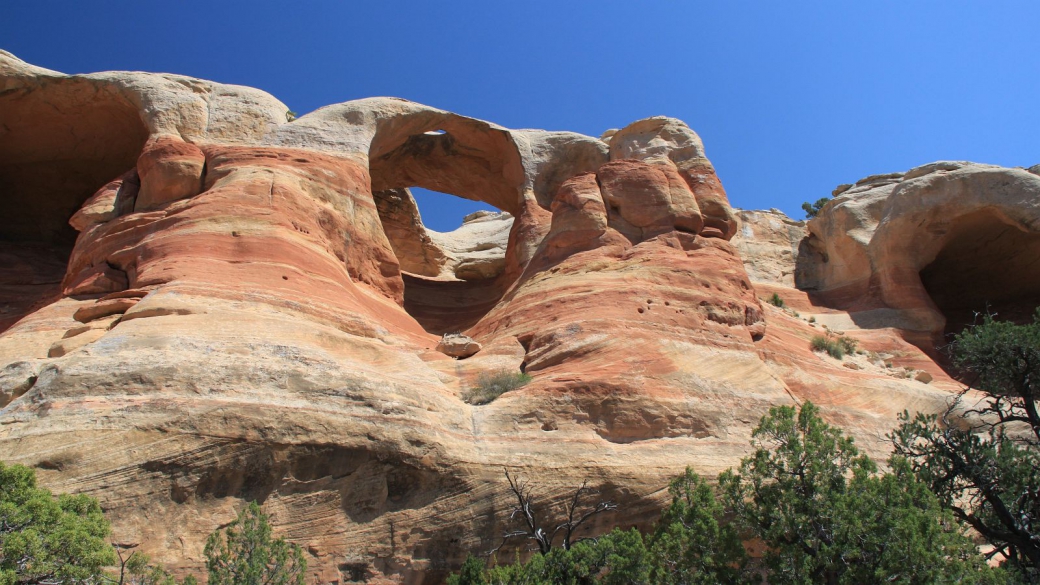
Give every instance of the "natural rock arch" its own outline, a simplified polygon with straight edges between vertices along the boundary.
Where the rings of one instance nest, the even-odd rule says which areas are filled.
[[[373,192],[394,188],[420,187],[490,204],[515,216],[519,212],[525,177],[520,154],[508,131],[485,122],[431,109],[407,112],[378,122],[368,154]]]
[[[521,213],[525,179],[520,153],[508,131],[485,122],[431,109],[417,108],[377,122],[368,155],[373,194],[386,233],[402,267],[404,287],[404,309],[430,333],[444,333],[468,329],[496,305],[509,284],[501,268],[490,274],[466,275],[459,273],[438,277],[447,258],[430,240],[419,218],[418,210],[406,188],[421,187],[489,204],[516,217]]]

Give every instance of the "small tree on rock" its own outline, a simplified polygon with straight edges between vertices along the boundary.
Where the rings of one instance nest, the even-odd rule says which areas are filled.
[[[807,202],[803,202],[802,206],[801,206],[806,215],[806,219],[810,219],[817,216],[831,199],[827,197],[823,197],[812,203]]]
[[[273,539],[270,523],[258,504],[252,501],[225,529],[216,531],[208,538],[204,551],[206,558],[210,585],[303,585],[307,564],[300,547],[281,538]]]
[[[713,488],[688,466],[684,473],[673,480],[668,488],[673,502],[664,511],[648,541],[652,565],[652,582],[664,585],[735,585],[746,581],[747,556],[739,535],[733,525],[725,520],[723,507],[717,500]]]

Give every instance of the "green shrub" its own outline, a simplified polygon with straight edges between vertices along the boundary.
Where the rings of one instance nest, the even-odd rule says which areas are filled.
[[[817,335],[812,338],[811,343],[811,349],[814,351],[822,351],[827,353],[832,357],[839,360],[844,359],[845,351],[841,342],[828,336]]]
[[[527,384],[532,380],[531,376],[523,372],[502,370],[498,372],[480,374],[476,384],[465,397],[466,402],[475,405],[483,405],[491,402],[503,394],[510,391],[515,390]]]
[[[772,408],[751,434],[755,452],[742,459],[739,466],[720,475],[717,483],[723,506],[731,513],[741,534],[765,545],[762,559],[754,559],[770,584],[824,584],[847,585],[866,583],[940,584],[967,583],[978,584],[1003,582],[1000,576],[986,566],[981,556],[926,484],[913,474],[910,463],[898,456],[888,460],[889,472],[880,472],[870,457],[860,454],[852,438],[823,421],[816,407],[808,401],[798,409],[786,406]]]
[[[808,202],[804,202],[802,205],[802,209],[806,214],[806,219],[811,219],[817,216],[831,199],[827,197],[823,197],[812,203]]]
[[[287,110],[285,114],[287,122],[292,122],[297,119],[298,115],[297,112],[291,110]]]
[[[845,336],[839,336],[837,341],[843,350],[845,354],[855,354],[857,350],[857,341],[851,337]]]
[[[34,469],[19,465],[6,465],[0,462],[0,584],[40,583],[86,584],[102,582],[102,568],[114,564],[117,555],[107,541],[111,528],[97,500],[88,496],[62,494],[56,497],[48,490],[38,487]]]
[[[784,308],[785,304],[782,298],[781,298],[775,291],[768,300],[769,303],[779,308]]]
[[[236,519],[225,527],[212,533],[207,540],[204,551],[207,561],[209,585],[304,585],[307,563],[300,546],[286,541],[282,538],[273,539],[272,530],[267,515],[263,513],[259,505],[254,501],[242,510]]]

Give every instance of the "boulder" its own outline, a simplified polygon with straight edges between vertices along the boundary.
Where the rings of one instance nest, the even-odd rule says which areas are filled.
[[[465,335],[459,334],[445,334],[438,343],[436,349],[440,352],[451,357],[461,359],[467,358],[474,355],[481,350],[481,345],[471,338]]]

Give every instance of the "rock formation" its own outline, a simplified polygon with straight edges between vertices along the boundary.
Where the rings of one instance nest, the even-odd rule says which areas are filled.
[[[769,406],[812,399],[831,421],[850,430],[868,453],[883,456],[897,411],[940,409],[956,384],[913,342],[942,328],[936,309],[976,300],[926,295],[946,288],[961,260],[981,261],[1025,246],[1013,266],[1029,274],[1015,290],[1033,298],[1037,177],[1024,171],[964,165],[866,182],[844,192],[807,228],[774,212],[734,212],[697,135],[681,121],[656,116],[595,138],[572,133],[510,129],[399,99],[376,98],[331,105],[288,122],[287,106],[262,91],[173,75],[122,72],[67,76],[0,55],[0,374],[0,449],[5,460],[34,466],[51,489],[87,493],[101,499],[119,541],[137,543],[155,559],[178,569],[199,571],[205,537],[251,499],[263,503],[278,531],[306,548],[314,582],[437,583],[467,555],[494,545],[508,523],[504,468],[529,477],[546,506],[586,479],[623,508],[590,528],[651,523],[664,500],[667,479],[689,465],[710,476],[735,463],[746,452],[750,430]],[[509,214],[475,217],[450,235],[426,231],[407,189],[414,185],[484,202]],[[480,375],[504,370],[530,373],[532,382],[481,407],[461,400]],[[854,336],[867,354],[842,362],[809,351],[809,339],[825,327]],[[437,349],[443,333],[463,333],[475,342],[455,360]],[[963,240],[975,233],[995,242],[988,256],[973,256]],[[776,292],[787,309],[759,302]]]
[[[1005,318],[1028,319],[1040,302],[1040,177],[1028,171],[966,162],[943,161],[917,167],[907,172],[867,177],[836,196],[818,217],[808,223],[809,237],[805,240],[799,265],[804,267],[796,286],[811,292],[822,303],[847,310],[853,320],[865,328],[895,327],[918,334],[923,346],[941,344],[944,333],[959,331],[979,313],[989,310]]]

